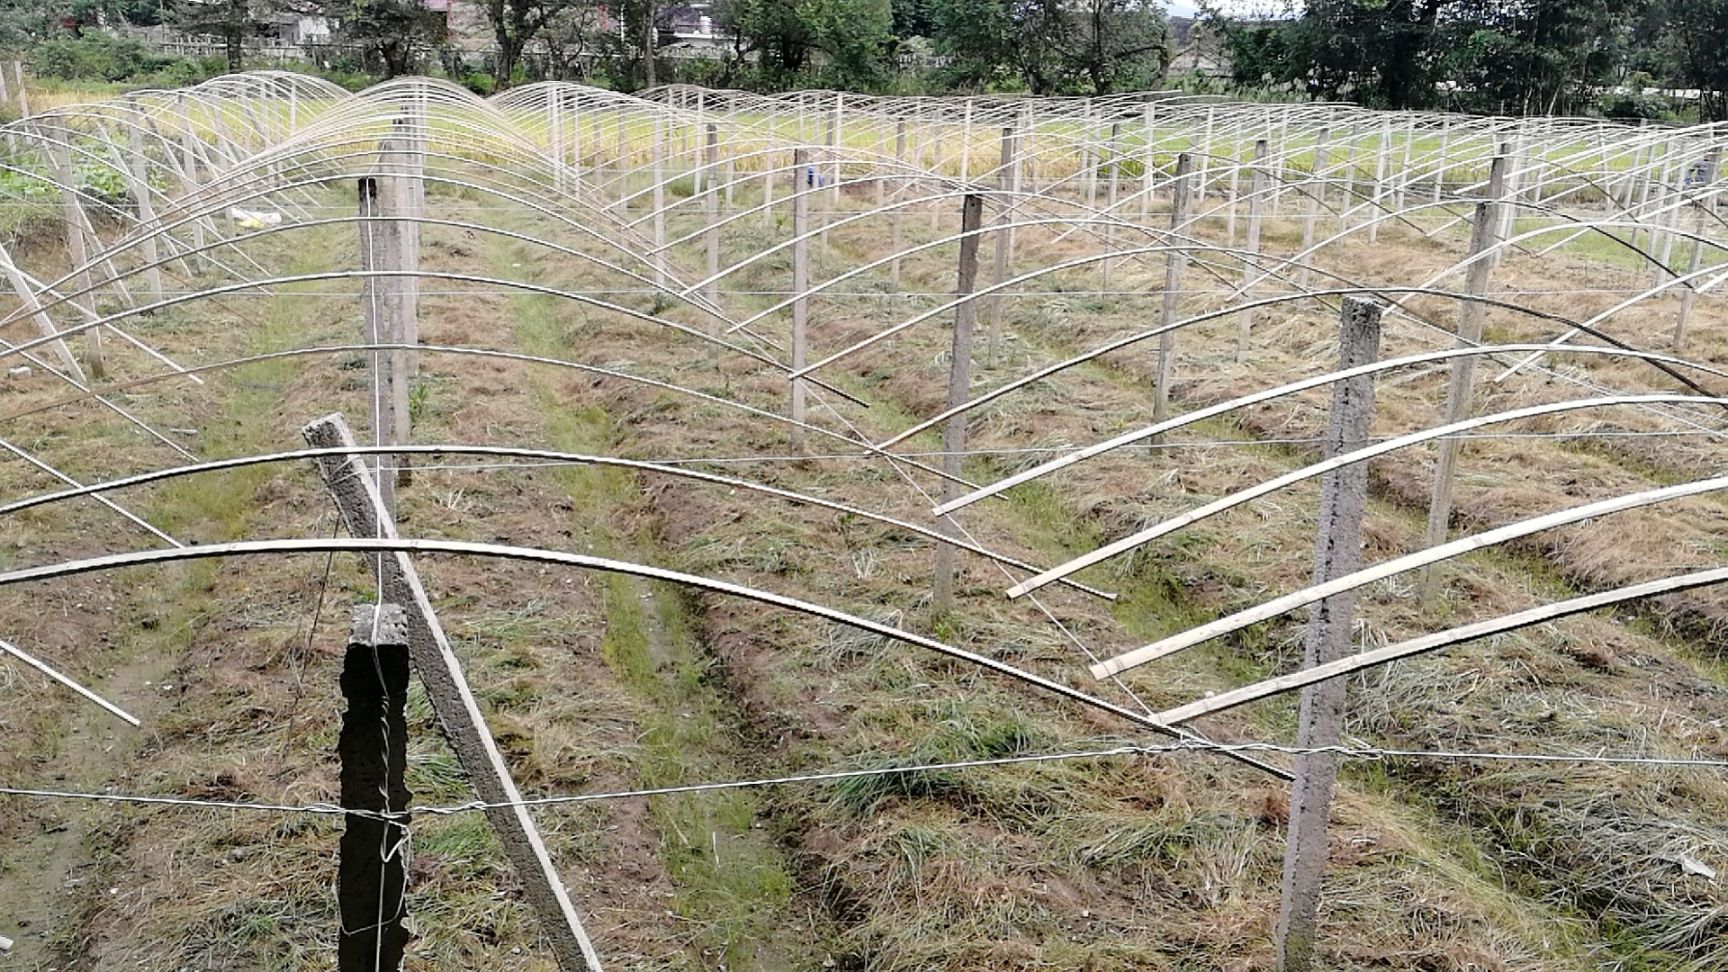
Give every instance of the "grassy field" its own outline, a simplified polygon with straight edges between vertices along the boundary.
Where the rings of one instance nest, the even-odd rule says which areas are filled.
[[[1257,969],[1270,967],[1287,796],[1279,782],[1212,754],[1177,753],[931,770],[546,806],[535,816],[608,965],[628,969]],[[1112,749],[1157,737],[925,651],[739,599],[596,572],[444,556],[417,558],[502,750],[529,797]],[[663,474],[603,467],[419,457],[400,509],[406,535],[538,546],[646,563],[806,598],[941,639],[1133,706],[1160,709],[1293,667],[1301,657],[1302,617],[1260,625],[1105,684],[1092,683],[1083,665],[1307,584],[1316,529],[1311,482],[1087,571],[1113,604],[1059,586],[1010,602],[1005,571],[963,554],[954,610],[931,610],[929,540],[876,520]],[[1718,770],[1396,758],[1348,762],[1335,814],[1323,925],[1328,969],[1717,969],[1728,964],[1724,889],[1691,867],[1728,863],[1728,785]],[[1,778],[10,785],[303,806],[336,798],[337,684],[349,605],[375,596],[357,558],[321,555],[200,561],[0,591],[0,635],[39,652],[146,720],[131,731],[22,669],[0,682]],[[338,922],[332,886],[339,816],[0,799],[0,915],[21,969],[328,969]],[[1721,600],[1708,590],[1510,633],[1352,678],[1347,740],[1394,749],[1728,757]],[[430,189],[427,210],[493,228],[423,227],[421,340],[572,360],[780,412],[785,375],[663,325],[583,301],[438,277],[471,274],[582,294],[715,334],[710,317],[575,252],[637,268],[599,232],[612,217],[580,205],[572,222],[450,182]],[[782,424],[664,387],[519,361],[425,352],[412,396],[416,442],[518,445],[677,463],[926,524],[935,479],[813,438],[799,447]],[[1315,459],[1327,398],[1312,392],[1100,458],[968,510],[959,520],[981,545],[1043,566]],[[1439,602],[1423,607],[1405,577],[1364,590],[1357,641],[1368,646],[1722,560],[1728,506],[1709,495],[1565,528],[1448,564]],[[1651,410],[1603,407],[1524,423],[1465,447],[1454,528],[1478,530],[1565,505],[1716,473],[1720,446]],[[297,448],[301,424],[336,409],[367,426],[366,356],[329,351],[117,390],[112,397],[203,459]],[[482,815],[457,812],[413,821],[411,969],[545,970],[554,966]],[[1151,420],[1153,350],[1143,342],[995,401],[973,417],[966,477],[981,484]],[[977,362],[976,391],[1152,324],[1159,314],[1162,255],[1049,274],[1006,301],[1003,358]],[[360,306],[354,282],[319,280],[195,301],[128,323],[139,337],[186,364],[359,340]],[[185,543],[337,533],[335,510],[309,464],[268,464],[128,490],[113,497]],[[1173,400],[1184,411],[1333,367],[1336,312],[1311,300],[1261,311],[1246,361],[1237,362],[1235,314],[1181,332]],[[111,412],[78,402],[40,370],[0,382],[1,435],[90,481],[181,461]],[[950,340],[946,315],[866,350],[821,376],[869,408],[817,393],[812,421],[879,441],[942,408]],[[875,270],[810,301],[812,360],[942,303],[954,287],[953,246],[906,258],[897,287]],[[1511,254],[1492,283],[1524,305],[1581,319],[1649,280],[1610,249],[1584,240],[1548,255]],[[140,547],[150,538],[84,500],[0,518],[0,558],[6,568]],[[1367,285],[1410,285],[1455,263],[1463,234],[1393,227],[1322,248],[1315,266]],[[1648,367],[1603,355],[1553,355],[1540,374],[1482,386],[1479,411],[1587,396],[1596,388],[1676,387]],[[1374,463],[1364,559],[1379,561],[1420,546],[1433,458],[1423,452]],[[409,785],[418,804],[459,805],[472,795],[418,687],[410,695]],[[353,226],[293,227],[245,250],[273,275],[309,274],[358,265]],[[1434,425],[1447,374],[1416,368],[1379,382],[1375,435]],[[1449,346],[1454,301],[1412,296],[1409,317],[1388,314],[1383,357]],[[837,228],[812,249],[816,281],[885,256],[886,217]],[[723,305],[734,319],[775,306],[791,280],[784,251],[730,277]],[[1291,739],[1296,699],[1279,698],[1204,721],[1217,739]],[[441,174],[536,199],[535,175],[480,147]],[[1240,269],[1204,253],[1184,278],[1186,311],[1221,308]],[[1644,302],[1605,326],[1640,346],[1663,347],[1678,297]],[[728,266],[787,238],[788,215],[729,223],[720,258]],[[1046,229],[1021,232],[1012,268],[1052,266],[1098,243]],[[1692,357],[1722,361],[1728,320],[1715,297],[1694,309]],[[959,206],[945,201],[893,229],[909,245],[954,234]],[[1486,321],[1493,340],[1547,340],[1554,323],[1497,308]],[[1300,212],[1284,211],[1263,233],[1269,253],[1301,247]],[[65,262],[53,238],[20,238],[13,257],[47,270]],[[4,467],[11,496],[57,486],[17,461]],[[703,276],[700,237],[668,254],[680,280]],[[312,212],[352,206],[346,182],[299,199]],[[670,239],[702,228],[694,198],[669,215]],[[113,384],[161,370],[118,351]],[[790,315],[777,312],[753,330],[783,345]],[[221,283],[172,264],[174,288]],[[942,445],[932,432],[905,444],[923,462]],[[841,206],[868,208],[871,186],[841,198]],[[1197,231],[1222,246],[1221,212]]]

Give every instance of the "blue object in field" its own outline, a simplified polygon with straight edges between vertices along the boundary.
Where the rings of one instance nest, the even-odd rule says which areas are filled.
[[[807,187],[813,188],[825,185],[825,181],[819,173],[814,165],[809,165],[806,171],[806,181]]]

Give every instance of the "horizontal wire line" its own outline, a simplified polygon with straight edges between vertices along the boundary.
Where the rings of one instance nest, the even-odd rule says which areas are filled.
[[[1199,740],[1187,740],[1170,744],[1128,745],[1100,749],[793,775],[637,789],[526,798],[510,801],[415,806],[397,814],[319,803],[296,805],[9,787],[0,787],[0,795],[34,798],[265,812],[344,815],[398,822],[410,815],[442,816],[515,807],[542,807],[792,784],[829,782],[864,777],[1106,758],[1116,756],[1154,756],[1190,752],[1246,754],[1265,753],[1292,756],[1332,755],[1351,760],[1381,760],[1397,758],[1616,766],[1648,768],[1728,769],[1728,759],[1588,754],[1524,753],[1453,750],[1414,750],[1353,746],[1299,747],[1268,743],[1222,743]]]

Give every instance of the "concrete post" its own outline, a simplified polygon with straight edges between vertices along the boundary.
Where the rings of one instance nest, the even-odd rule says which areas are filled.
[[[952,409],[966,401],[970,393],[976,312],[975,301],[966,300],[956,306],[946,407]],[[964,235],[960,243],[956,295],[963,298],[975,292],[978,267],[979,231],[982,225],[983,198],[974,194],[964,196],[961,222]],[[942,469],[949,478],[944,480],[942,490],[943,503],[958,498],[961,491],[956,480],[963,472],[967,417],[962,414],[950,418],[944,427]],[[939,544],[936,551],[932,596],[932,613],[938,617],[952,608],[956,548],[949,544]],[[957,532],[950,518],[942,517],[938,524],[940,530],[951,537]]]
[[[1243,282],[1245,287],[1242,298],[1246,304],[1253,301],[1253,290],[1245,286],[1261,272],[1257,258],[1261,251],[1261,238],[1267,178],[1263,165],[1269,151],[1268,140],[1260,139],[1254,142],[1249,207],[1245,248],[1247,252],[1243,265]],[[1239,312],[1236,357],[1237,363],[1246,362],[1255,313],[1253,307],[1245,307]]]
[[[1447,438],[1439,441],[1435,477],[1432,486],[1424,546],[1431,547],[1444,542],[1449,525],[1453,485],[1460,446],[1459,439]],[[1507,156],[1498,154],[1492,162],[1486,198],[1476,205],[1468,254],[1474,258],[1490,251],[1498,241],[1501,199],[1505,191]],[[1466,271],[1465,290],[1467,297],[1460,302],[1457,344],[1461,347],[1477,345],[1482,339],[1485,305],[1471,298],[1486,292],[1494,261],[1492,255],[1473,262]],[[1451,367],[1443,425],[1465,420],[1471,410],[1477,356],[1464,356],[1454,360]],[[1423,569],[1419,582],[1420,599],[1426,603],[1437,590],[1438,572],[1433,566]]]
[[[1176,339],[1173,330],[1159,334],[1155,382],[1154,422],[1161,422],[1169,416],[1169,388],[1172,381]],[[1189,258],[1186,250],[1172,249],[1167,252],[1161,307],[1161,326],[1167,327],[1178,319],[1180,295],[1180,276]],[[1171,227],[1173,231],[1188,222],[1191,195],[1190,191],[1191,157],[1187,152],[1178,156],[1172,192]],[[1172,237],[1169,241],[1173,247],[1181,242]]]
[[[1328,851],[1328,819],[1340,760],[1335,752],[1296,756],[1276,939],[1279,972],[1307,972],[1314,967],[1319,897]],[[1314,578],[1319,584],[1355,571],[1360,561],[1361,531],[1367,492],[1368,465],[1360,463],[1327,472],[1322,480]],[[1332,409],[1323,448],[1328,459],[1368,444],[1374,393],[1373,375],[1363,375],[1334,384]],[[1340,658],[1350,652],[1356,595],[1352,592],[1324,599],[1311,610],[1304,652],[1305,669]],[[1306,749],[1332,747],[1340,740],[1348,681],[1336,678],[1307,687],[1301,697],[1297,746]],[[1345,300],[1340,331],[1340,370],[1375,362],[1379,352],[1381,307],[1349,297]]]

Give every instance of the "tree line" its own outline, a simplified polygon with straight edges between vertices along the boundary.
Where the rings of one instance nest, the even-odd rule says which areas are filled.
[[[1625,117],[1655,117],[1673,107],[1652,92],[1658,88],[1696,90],[1697,111],[1704,120],[1728,119],[1728,0],[1310,0],[1244,9],[1241,4],[1214,1],[1203,5],[1208,25],[1223,42],[1233,83],[1241,89],[1274,89],[1392,109],[1447,109],[1496,114],[1583,114],[1593,112]]]
[[[1707,119],[1728,118],[1728,0],[1201,0],[1198,21],[1175,33],[1158,0],[715,0],[709,13],[724,43],[704,58],[678,60],[676,80],[768,90],[816,86],[873,92],[988,91],[1090,95],[1172,86],[1262,96],[1340,100],[1393,109],[1449,109],[1483,113],[1659,116],[1677,109],[1658,89],[1695,90],[1681,105]],[[422,0],[0,0],[0,46],[17,51],[114,25],[169,25],[223,42],[229,69],[240,68],[246,44],[281,14],[323,18],[332,25],[336,43],[363,53],[364,70],[385,77],[439,68],[439,52],[449,50],[445,15]],[[489,34],[487,89],[548,77],[582,80],[628,90],[672,80],[662,53],[682,4],[656,0],[450,0],[469,7]],[[1172,75],[1173,57],[1198,50],[1211,54],[1221,76]]]

